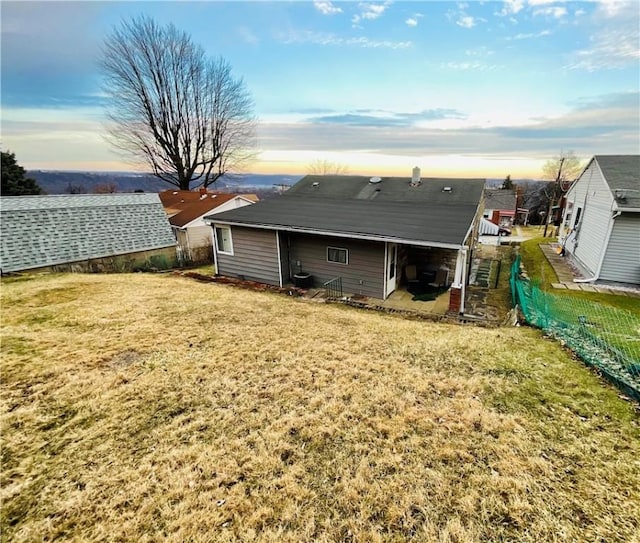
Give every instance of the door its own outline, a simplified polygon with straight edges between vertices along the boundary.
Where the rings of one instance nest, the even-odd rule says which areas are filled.
[[[389,296],[396,288],[397,272],[397,245],[393,243],[387,243],[387,249],[386,253],[387,257],[386,270],[386,281],[385,298]]]

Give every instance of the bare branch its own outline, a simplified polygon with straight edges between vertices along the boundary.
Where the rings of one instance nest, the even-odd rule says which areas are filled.
[[[345,175],[349,173],[349,168],[343,164],[337,163],[324,159],[316,159],[308,166],[308,173],[314,175]]]
[[[108,136],[110,143],[136,161],[146,163],[156,176],[181,189],[189,190],[194,183],[207,186],[229,171],[237,168],[253,157],[256,121],[253,112],[253,102],[243,80],[234,78],[229,64],[223,59],[208,60],[200,46],[193,44],[189,36],[172,25],[161,27],[148,17],[142,17],[121,23],[104,42],[101,65],[104,76],[104,89],[109,97],[108,117],[109,121]]]

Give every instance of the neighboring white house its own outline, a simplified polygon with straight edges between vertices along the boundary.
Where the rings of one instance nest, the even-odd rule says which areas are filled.
[[[212,228],[203,221],[204,216],[240,208],[254,203],[259,199],[253,194],[234,194],[209,191],[202,189],[198,191],[165,190],[159,194],[175,236],[182,259],[194,262],[212,262],[213,245],[212,236]]]
[[[581,175],[568,191],[561,234],[567,255],[589,274],[589,279],[634,284],[640,284],[640,155],[598,155],[593,157]]]

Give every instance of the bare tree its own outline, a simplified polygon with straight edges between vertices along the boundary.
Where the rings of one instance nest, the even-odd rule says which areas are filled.
[[[103,183],[95,185],[92,192],[96,194],[103,194],[118,193],[118,187],[117,183],[109,182],[111,183]]]
[[[552,181],[543,187],[543,193],[548,206],[545,219],[545,227],[543,237],[547,235],[548,227],[552,219],[553,207],[561,202],[562,198],[569,189],[574,180],[578,177],[582,169],[580,161],[575,155],[572,150],[567,153],[561,153],[559,156],[549,160],[543,165],[543,178]]]
[[[312,175],[345,175],[349,173],[349,168],[344,165],[324,159],[316,159],[308,166],[308,173]]]
[[[109,141],[136,161],[146,163],[157,177],[183,190],[188,190],[194,186],[209,186],[225,173],[241,167],[254,156],[255,122],[252,99],[242,79],[233,78],[229,63],[222,58],[208,59],[202,48],[192,42],[189,36],[172,25],[162,27],[147,16],[123,22],[104,42],[101,66],[105,79],[104,88],[108,97]]]

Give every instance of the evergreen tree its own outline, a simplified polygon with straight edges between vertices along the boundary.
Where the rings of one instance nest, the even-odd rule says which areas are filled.
[[[32,195],[42,194],[43,191],[34,179],[26,177],[24,168],[18,165],[14,153],[6,152],[1,152],[1,196]]]
[[[507,176],[503,182],[501,189],[508,190],[513,190],[514,186],[512,181],[510,175],[507,175]]]

